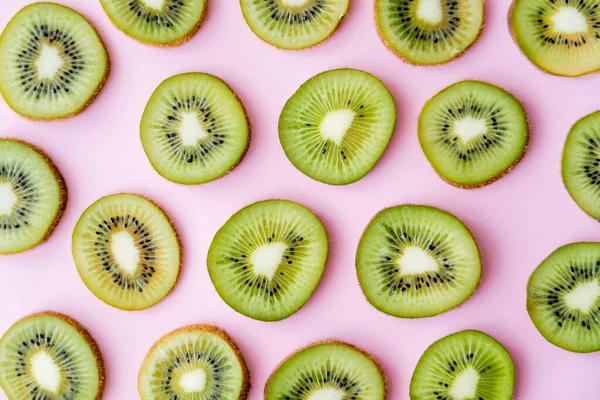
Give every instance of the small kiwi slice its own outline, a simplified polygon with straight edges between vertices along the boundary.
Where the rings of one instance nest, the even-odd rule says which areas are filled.
[[[226,83],[214,76],[203,73],[186,73],[171,77],[161,83],[152,95],[143,114],[140,127],[142,145],[152,165],[159,174],[174,182],[184,184],[199,184],[219,178],[233,169],[242,159],[248,147],[250,138],[249,125],[244,108],[239,99]]]
[[[249,205],[236,213],[219,230],[212,241],[207,258],[208,272],[217,292],[228,305],[238,312],[249,317],[261,320],[272,321],[284,319],[296,312],[307,302],[318,284],[324,270],[328,252],[328,238],[323,224],[311,211],[296,203],[284,200],[266,200]]]
[[[377,214],[366,229],[359,244],[356,259],[357,274],[362,289],[368,301],[379,310],[398,317],[416,318],[433,316],[451,309],[461,304],[474,293],[479,283],[481,274],[481,263],[477,244],[466,226],[457,217],[433,207],[417,205],[402,205],[386,209]]]
[[[396,120],[396,112],[395,103],[391,93],[381,81],[369,73],[353,69],[338,69],[320,73],[304,83],[286,103],[279,119],[279,137],[286,155],[295,167],[311,178],[332,185],[342,185],[354,182],[366,175],[374,166],[385,150],[392,136]]]
[[[324,341],[312,344],[305,348],[297,351],[282,362],[270,376],[265,387],[265,400],[297,400],[320,399],[326,400],[337,399],[382,400],[386,397],[386,385],[382,370],[376,360],[368,353],[350,344],[338,341]]]
[[[463,81],[454,84],[443,90],[427,102],[420,116],[419,123],[419,139],[425,155],[439,175],[448,182],[458,187],[469,188],[481,187],[495,181],[511,170],[524,155],[528,142],[528,123],[524,110],[516,98],[501,88],[479,81]]]
[[[484,9],[483,0],[375,0],[377,26],[381,38],[388,48],[401,58],[410,63],[420,65],[433,65],[447,62],[458,57],[477,40],[483,25]]]
[[[10,327],[0,340],[0,385],[9,399],[14,400],[34,399],[39,400],[100,400],[103,394],[105,378],[102,355],[95,341],[80,324],[68,316],[53,312],[42,312],[25,317]]]
[[[101,89],[108,74],[109,58],[102,41],[95,30],[83,16],[68,7],[53,3],[35,3],[21,9],[10,21],[0,36],[0,91],[5,100],[12,109],[23,116],[32,119],[44,120],[61,119],[78,114],[91,103]]]
[[[513,361],[507,350],[497,341],[485,333],[474,330],[465,330],[445,337],[433,343],[420,358],[412,377],[410,387],[410,400],[511,400],[514,388],[514,377],[515,373]]]
[[[14,139],[0,138],[0,254],[11,254],[21,252],[36,246],[47,239],[51,234],[60,220],[65,210],[67,202],[67,192],[65,182],[60,172],[50,158],[40,149],[28,143]]]
[[[246,400],[250,389],[250,381],[249,372],[242,354],[235,342],[227,333],[217,327],[209,325],[192,325],[180,328],[166,335],[156,342],[147,355],[141,367],[138,379],[138,390],[142,400]]]
[[[139,310],[147,308],[162,300],[173,288],[179,275],[181,255],[178,237],[169,219],[159,207],[149,200],[138,195],[122,193],[101,198],[86,209],[76,225],[73,235],[72,250],[76,266],[83,281],[91,292],[104,302],[118,308],[128,310]]]
[[[527,288],[527,308],[532,321],[543,336],[554,345],[570,351],[582,353],[600,351],[600,243],[586,242],[564,245],[553,252],[536,268],[529,280]]]

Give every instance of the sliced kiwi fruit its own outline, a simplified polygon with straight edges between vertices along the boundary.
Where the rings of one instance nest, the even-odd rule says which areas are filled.
[[[359,244],[356,259],[357,274],[362,289],[368,301],[379,310],[394,316],[411,318],[430,317],[451,309],[461,304],[474,293],[479,283],[481,275],[481,263],[477,244],[466,226],[457,217],[433,207],[417,205],[402,205],[385,209],[377,214],[366,229]]]
[[[176,330],[166,335],[156,342],[147,355],[141,367],[138,380],[138,390],[142,400],[246,400],[250,389],[250,381],[249,372],[242,354],[235,342],[226,332],[214,326],[208,325],[191,325]]]
[[[251,318],[268,321],[274,321],[286,318],[301,308],[308,300],[317,286],[324,271],[328,252],[328,238],[323,224],[311,211],[296,203],[285,200],[266,200],[249,205],[236,213],[219,229],[212,242],[208,253],[207,262],[209,275],[220,297],[231,307],[238,312]]]
[[[143,114],[140,127],[142,145],[152,165],[159,174],[174,182],[184,184],[200,184],[219,178],[233,169],[242,159],[248,147],[250,138],[249,125],[244,108],[239,99],[226,83],[214,76],[203,73],[186,73],[171,77],[161,83],[152,95]]]
[[[465,330],[445,337],[433,343],[425,352],[420,359],[412,376],[410,387],[410,400],[511,400],[513,396],[515,371],[512,359],[507,350],[497,341],[485,333],[474,330]]]
[[[477,40],[483,25],[484,13],[483,0],[375,0],[376,20],[380,37],[389,49],[407,62],[419,65],[433,65],[447,62],[458,57]]]
[[[0,92],[10,107],[19,114],[30,119],[43,120],[61,119],[78,114],[91,103],[103,86],[108,74],[109,66],[109,59],[103,43],[95,30],[83,16],[68,7],[53,3],[34,3],[20,10],[10,21],[0,36]]]
[[[514,96],[499,87],[480,81],[463,81],[452,85],[440,92],[427,102],[420,116],[419,123],[419,139],[424,152],[429,161],[440,176],[449,183],[459,187],[468,188],[480,187],[495,181],[510,171],[524,155],[528,142],[528,122],[522,106]]]
[[[600,69],[600,25],[598,21],[600,0],[514,0],[509,15],[509,23],[513,37],[524,54],[539,68],[552,74],[564,76],[580,76]]]
[[[265,400],[306,400],[311,399],[334,400],[350,399],[371,400],[383,400],[386,395],[386,385],[384,375],[377,361],[368,353],[350,344],[338,341],[323,341],[311,345],[294,353],[282,362],[271,375],[265,387]]]
[[[117,308],[128,310],[139,310],[148,308],[163,299],[172,289],[176,283],[179,273],[181,260],[180,244],[176,233],[169,219],[161,209],[151,201],[138,195],[122,193],[103,197],[86,209],[76,225],[73,235],[72,250],[76,266],[83,281],[90,291],[102,301]]]
[[[40,149],[28,143],[15,139],[0,138],[0,254],[11,254],[21,252],[34,247],[44,241],[51,235],[62,216],[65,210],[67,202],[67,192],[65,182],[60,172],[50,158]]]
[[[12,325],[0,340],[0,385],[10,400],[100,400],[103,394],[105,378],[102,355],[95,341],[80,324],[68,316],[53,312],[43,312],[28,316]]]
[[[306,175],[316,180],[333,185],[342,185],[354,182],[366,175],[374,166],[388,145],[394,130],[396,119],[395,101],[387,87],[377,78],[366,72],[353,69],[337,69],[318,74],[303,84],[286,103],[279,119],[279,137],[286,155],[295,167]]]

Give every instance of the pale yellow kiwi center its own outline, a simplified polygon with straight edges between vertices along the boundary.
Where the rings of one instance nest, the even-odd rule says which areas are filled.
[[[0,185],[0,215],[5,215],[7,216],[12,214],[13,207],[17,201],[17,198],[15,194],[11,182],[2,182]]]
[[[418,247],[407,247],[397,262],[400,270],[401,275],[416,275],[431,272],[435,272],[439,270],[439,266],[435,259],[430,254]]]
[[[30,361],[32,374],[36,382],[44,389],[57,394],[61,379],[60,370],[51,356],[42,350],[33,355]]]
[[[580,11],[573,7],[562,7],[552,17],[553,28],[555,32],[569,34],[580,33],[584,33],[588,31],[588,24],[585,16]]]
[[[351,110],[336,110],[328,113],[321,122],[320,127],[320,133],[325,140],[331,140],[339,146],[348,130],[351,126],[355,116],[355,112]]]
[[[143,3],[150,8],[157,10],[161,10],[163,8],[164,4],[164,0],[142,0]]]
[[[268,243],[257,248],[250,256],[250,261],[256,274],[266,276],[269,280],[274,276],[282,260],[284,253],[287,249],[287,245],[283,243]]]
[[[281,4],[285,6],[292,7],[301,7],[309,3],[312,0],[280,0]]]
[[[203,128],[198,119],[197,113],[193,112],[187,112],[182,114],[182,121],[179,127],[179,132],[182,143],[185,146],[196,146],[199,140],[203,139],[209,136],[208,132]]]
[[[52,80],[63,65],[63,60],[57,47],[47,44],[43,44],[40,51],[38,58],[35,62],[39,79],[45,79]]]
[[[459,137],[460,141],[464,144],[468,143],[469,141],[486,133],[487,129],[486,121],[482,119],[479,119],[469,116],[462,119],[457,120],[454,122],[453,129],[454,133]]]
[[[111,251],[119,268],[129,275],[134,275],[137,269],[140,260],[139,251],[131,234],[126,231],[120,231],[113,234],[111,238]]]
[[[204,370],[200,369],[196,369],[188,372],[182,375],[179,381],[179,384],[183,390],[187,393],[191,393],[200,392],[204,390],[206,383],[206,374]]]
[[[456,377],[450,388],[449,392],[453,400],[462,400],[471,399],[475,397],[476,393],[477,385],[480,378],[479,374],[472,366],[468,366],[465,370],[458,375]]]
[[[600,295],[600,287],[597,281],[588,282],[579,284],[571,291],[565,295],[564,299],[567,305],[572,309],[577,309],[587,314],[595,305]]]
[[[345,396],[345,392],[341,390],[337,389],[329,388],[326,388],[319,390],[311,395],[307,400],[342,400]]]
[[[433,25],[437,25],[443,21],[443,15],[442,0],[418,0],[417,10],[416,14],[419,20],[428,24]]]

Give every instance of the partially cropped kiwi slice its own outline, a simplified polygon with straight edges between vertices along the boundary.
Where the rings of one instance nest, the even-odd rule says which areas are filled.
[[[433,65],[447,62],[459,56],[476,41],[482,28],[484,12],[483,0],[376,0],[376,20],[380,35],[386,45],[396,54],[410,63],[422,65]]]
[[[252,204],[235,213],[216,234],[209,249],[207,261],[210,277],[218,293],[227,304],[240,313],[255,319],[270,321],[281,320],[293,314],[306,303],[317,286],[324,271],[328,250],[328,238],[323,224],[311,211],[296,203],[284,200],[267,200]]]
[[[377,214],[365,231],[359,245],[356,258],[356,265],[359,282],[368,301],[378,309],[388,314],[400,317],[416,318],[434,316],[458,306],[474,293],[480,281],[481,271],[480,255],[475,240],[462,222],[453,215],[432,207],[416,205],[402,205],[386,209]]]
[[[238,347],[228,334],[215,326],[207,325],[191,325],[176,330],[166,335],[156,342],[147,355],[141,367],[138,380],[138,390],[142,400],[246,400],[250,387],[250,377],[245,361]]]
[[[86,209],[76,225],[73,235],[72,250],[78,271],[82,279],[91,292],[104,302],[115,307],[127,310],[138,310],[148,308],[163,299],[175,285],[179,274],[181,258],[179,241],[176,233],[169,219],[159,207],[149,200],[138,195],[130,194],[117,194],[101,198]]]
[[[108,74],[109,60],[102,41],[95,30],[83,16],[68,7],[53,3],[34,3],[20,10],[10,21],[0,36],[0,92],[10,107],[23,116],[33,119],[45,120],[65,118],[77,114],[90,104],[102,87]]]
[[[142,145],[151,163],[158,173],[174,182],[184,184],[199,184],[213,180],[229,172],[240,162],[248,147],[250,138],[249,125],[243,105],[226,83],[214,76],[203,73],[186,73],[171,77],[161,83],[152,95],[143,114],[140,127]]]
[[[286,103],[279,119],[279,137],[284,150],[289,160],[303,173],[316,180],[333,185],[342,185],[354,182],[366,175],[374,166],[385,150],[393,133],[396,120],[395,103],[391,93],[381,81],[369,73],[353,69],[338,69],[320,73],[304,83]]]
[[[50,312],[44,312],[28,316],[14,324],[0,339],[0,385],[9,399],[14,400],[101,400],[104,388],[104,371],[102,355],[95,341],[81,325],[66,315]]]
[[[456,186],[467,188],[484,186],[498,179],[511,170],[524,155],[528,142],[528,123],[524,110],[517,99],[501,88],[479,81],[462,81],[448,87],[429,100],[422,111],[419,122],[419,139],[424,152],[433,167],[444,180]]]
[[[410,400],[511,400],[514,388],[514,366],[511,356],[503,346],[490,336],[482,332],[474,330],[466,330],[452,334],[437,341],[430,346],[421,357],[413,374],[410,386]]]

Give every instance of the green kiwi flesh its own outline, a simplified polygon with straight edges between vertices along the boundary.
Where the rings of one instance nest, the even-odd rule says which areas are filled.
[[[434,316],[458,306],[473,294],[479,284],[481,273],[480,255],[475,241],[470,232],[458,218],[450,214],[432,207],[416,205],[402,205],[386,209],[377,214],[366,229],[359,244],[356,259],[356,266],[359,283],[368,301],[379,310],[391,315],[399,317],[417,318]]]
[[[209,275],[219,295],[231,308],[244,315],[258,320],[273,321],[284,319],[296,312],[306,303],[317,286],[324,271],[328,250],[328,238],[323,224],[311,211],[296,203],[284,200],[266,200],[249,205],[236,213],[219,229],[212,242],[208,253],[207,262]]]

